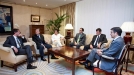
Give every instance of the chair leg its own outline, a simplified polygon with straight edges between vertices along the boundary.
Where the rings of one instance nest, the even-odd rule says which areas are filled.
[[[120,74],[121,75],[123,74],[121,74],[123,67],[121,67]]]
[[[114,75],[118,75],[117,71],[115,71]],[[117,69],[116,68],[116,70],[117,70]]]
[[[38,60],[38,57],[36,53],[35,56],[36,60]]]
[[[94,67],[92,68],[93,72],[93,75],[94,75]]]
[[[14,64],[14,69],[16,73],[17,71],[17,64]]]
[[[3,65],[4,61],[2,59],[1,61],[1,67],[3,67]]]

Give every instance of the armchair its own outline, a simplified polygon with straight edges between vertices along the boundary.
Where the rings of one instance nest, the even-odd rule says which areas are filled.
[[[52,40],[51,37],[52,35],[49,34],[43,34],[45,40],[48,44],[50,44],[52,47],[57,47],[56,46],[52,44]],[[28,40],[29,42],[33,43],[35,49],[36,56],[39,55],[39,50],[37,49],[36,43],[32,40],[32,38],[28,38]],[[44,53],[47,53],[47,49],[46,48],[44,49]],[[61,41],[63,43],[64,42],[64,40]],[[65,45],[63,44],[63,45]]]
[[[100,62],[101,58],[104,58],[110,60],[115,61],[117,64],[116,68],[111,72],[109,73],[114,73],[114,75],[118,75],[118,69],[120,71],[120,75],[121,75],[121,74],[123,67],[123,63],[125,59],[126,54],[128,49],[128,45],[125,45],[122,49],[121,54],[120,52],[119,58],[110,57],[105,55],[102,55],[100,59],[95,61],[93,64],[94,67],[93,68],[93,75],[94,75],[94,70],[95,66],[96,68],[100,68],[101,60]]]
[[[17,70],[17,66],[19,65],[19,63],[27,59],[27,56],[25,55],[15,55],[12,49],[8,47],[4,47],[3,45],[4,41],[2,42],[0,42],[0,57],[1,63],[1,67],[3,67],[4,60],[5,62],[9,62],[9,63],[13,64],[13,65],[12,69],[13,67],[16,73]],[[24,45],[28,45],[32,46],[32,43],[28,42],[27,42],[25,43],[24,44]]]

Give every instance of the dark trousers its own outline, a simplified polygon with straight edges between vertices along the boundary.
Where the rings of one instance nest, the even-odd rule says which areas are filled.
[[[32,63],[33,61],[33,57],[31,56],[33,56],[31,51],[32,51],[30,46],[28,45],[24,46],[22,48],[18,48],[18,53],[15,53],[15,55],[27,55],[27,60],[28,64]]]
[[[85,45],[83,50],[88,51],[89,48],[90,50],[90,45]],[[93,45],[93,48],[97,48],[98,47]]]
[[[76,49],[79,49],[81,45],[74,45],[74,43],[70,43],[70,47],[76,46]]]
[[[42,58],[44,55],[44,46],[48,49],[51,48],[52,48],[52,46],[48,44],[44,44],[44,45],[45,46],[40,45],[39,48],[39,52]],[[51,56],[54,56],[52,53]]]

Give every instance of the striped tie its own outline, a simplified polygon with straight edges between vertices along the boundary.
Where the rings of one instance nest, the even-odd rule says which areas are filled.
[[[79,43],[80,38],[81,34],[79,34],[79,36],[77,40],[77,43]]]

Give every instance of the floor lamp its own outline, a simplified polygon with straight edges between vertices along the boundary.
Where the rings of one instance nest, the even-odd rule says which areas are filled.
[[[124,37],[125,44],[131,44],[132,39],[131,32],[134,32],[134,22],[124,22],[121,27],[121,28],[125,33],[126,31],[126,35]]]

